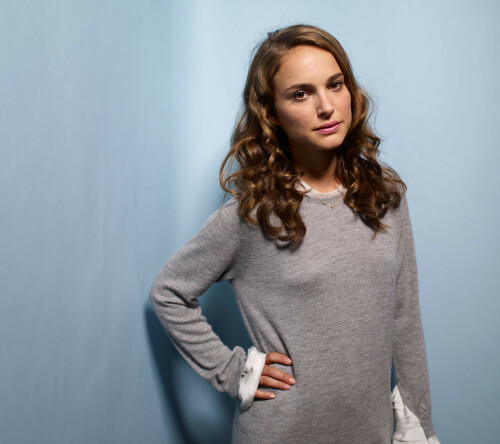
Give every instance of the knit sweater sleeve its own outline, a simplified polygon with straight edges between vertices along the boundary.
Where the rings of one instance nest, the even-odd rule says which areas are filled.
[[[395,284],[396,288],[395,301],[394,324],[393,363],[395,367],[398,387],[404,403],[416,416],[420,422],[427,438],[434,437],[434,430],[431,415],[431,402],[426,351],[419,302],[417,267],[413,236],[406,195],[403,196],[398,212],[401,231],[398,248],[398,269]]]
[[[213,331],[203,314],[197,300],[213,283],[233,279],[235,271],[235,264],[240,244],[239,222],[234,200],[230,200],[220,209],[213,212],[196,234],[174,253],[162,267],[151,286],[149,297],[153,308],[163,327],[178,351],[197,373],[212,384],[219,392],[225,392],[234,399],[239,398],[239,383],[242,376],[247,358],[245,350],[239,346],[229,349]]]

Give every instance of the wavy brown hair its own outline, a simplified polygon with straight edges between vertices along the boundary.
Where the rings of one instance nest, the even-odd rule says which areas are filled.
[[[337,148],[338,152],[334,176],[345,187],[344,202],[374,231],[373,236],[390,227],[380,221],[391,207],[397,208],[407,187],[395,171],[378,161],[380,138],[375,135],[368,122],[373,104],[371,99],[355,80],[348,56],[338,41],[331,35],[318,27],[300,24],[287,27],[268,33],[268,37],[257,45],[248,73],[243,94],[243,105],[231,139],[231,146],[221,165],[219,177],[221,186],[225,192],[236,196],[239,200],[239,213],[248,223],[261,226],[267,235],[298,245],[306,235],[306,227],[298,211],[305,192],[296,188],[301,177],[294,167],[286,136],[282,129],[271,121],[274,111],[273,79],[279,68],[282,57],[289,50],[300,45],[312,45],[330,52],[335,58],[344,76],[345,84],[351,96],[352,123],[341,146]],[[273,225],[270,220],[273,212],[280,221],[280,226]],[[236,162],[239,166],[233,173],[225,170]],[[256,207],[256,220],[250,213]]]

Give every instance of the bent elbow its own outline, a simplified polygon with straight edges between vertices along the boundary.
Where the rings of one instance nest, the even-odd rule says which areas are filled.
[[[161,305],[162,297],[161,293],[159,290],[158,286],[154,283],[151,287],[149,293],[149,300],[152,306],[155,307],[159,305]]]

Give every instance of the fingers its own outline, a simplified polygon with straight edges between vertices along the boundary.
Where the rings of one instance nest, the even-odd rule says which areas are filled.
[[[267,376],[261,376],[259,382],[259,387],[264,386],[276,388],[285,390],[289,390],[295,381],[294,379],[285,374],[284,375],[286,376],[285,380],[289,380],[290,384],[284,382],[280,380]],[[271,399],[275,397],[275,395],[273,392],[265,391],[257,388],[255,395],[258,398]],[[290,379],[294,381],[293,383],[290,380]],[[280,370],[274,369],[278,371]]]
[[[266,354],[266,359],[265,363],[268,364],[275,362],[280,363],[287,365],[293,364],[292,363],[291,359],[287,356],[283,354],[276,352],[270,352]]]
[[[292,385],[296,383],[295,379],[290,375],[268,364],[270,364],[275,362],[287,365],[293,364],[292,363],[291,359],[286,355],[276,352],[271,352],[266,354],[265,364],[260,377],[259,386],[266,386],[284,390],[289,390]],[[275,393],[258,389],[256,389],[255,398],[267,399],[271,399],[275,398]]]
[[[288,384],[295,384],[295,379],[290,375],[282,371],[275,367],[268,365],[264,365],[261,375],[260,381],[268,381],[273,378],[276,380],[281,381],[279,389],[283,383]],[[273,385],[269,385],[273,387],[277,387],[279,386]]]
[[[268,376],[261,376],[259,383],[259,385],[270,387],[277,388],[285,390],[289,390],[291,386],[290,383],[290,379],[292,378],[288,378],[285,380],[289,382],[283,382],[283,380],[279,380]]]
[[[255,394],[255,398],[266,399],[271,399],[275,398],[275,394],[271,392],[265,391],[258,389],[257,389]]]

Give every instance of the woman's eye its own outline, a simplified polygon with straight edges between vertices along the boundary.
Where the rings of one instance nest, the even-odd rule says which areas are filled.
[[[330,86],[334,89],[340,89],[342,86],[344,82],[340,81],[335,81],[337,82],[333,82]]]
[[[300,100],[304,98],[306,94],[306,92],[302,90],[301,91],[297,91],[294,95],[294,98]]]

